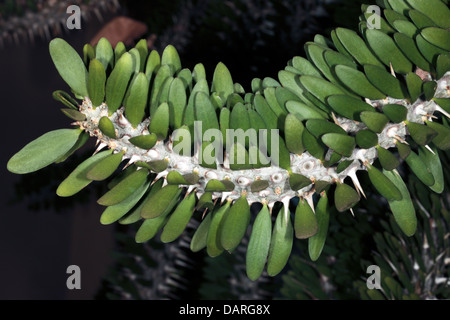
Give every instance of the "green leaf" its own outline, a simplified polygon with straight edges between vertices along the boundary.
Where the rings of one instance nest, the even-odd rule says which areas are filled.
[[[66,83],[68,84],[73,91],[79,95],[84,97],[88,96],[88,90],[87,86],[88,78],[88,73],[83,61],[76,51],[64,40],[59,38],[56,38],[50,41],[49,48],[50,54],[54,64],[58,72]]]
[[[309,238],[317,233],[318,229],[318,225],[316,217],[314,212],[308,202],[303,199],[300,199],[295,212],[294,226],[295,234],[296,238],[301,239],[305,239]]]
[[[87,159],[77,166],[73,172],[59,185],[56,191],[57,195],[61,197],[67,197],[71,196],[75,194],[81,190],[90,183],[93,181],[87,178],[87,173],[98,163],[111,154],[112,150],[106,150],[95,155]]]
[[[173,208],[177,201],[182,190],[182,188],[180,188],[176,185],[166,185],[149,198],[147,198],[145,203],[141,210],[141,216],[146,219],[152,219],[157,217],[163,214],[169,208]]]
[[[346,134],[346,131],[336,124],[327,120],[315,119],[311,119],[306,122],[306,127],[309,131],[311,133],[316,137],[319,138],[323,135],[327,133],[333,133]]]
[[[388,200],[395,200],[397,201],[402,200],[402,194],[398,188],[379,170],[375,167],[367,164],[367,169],[370,181],[375,188],[382,196]]]
[[[256,180],[253,182],[252,183],[250,187],[251,191],[252,192],[254,193],[262,191],[268,188],[269,186],[269,182],[266,180]]]
[[[184,111],[186,107],[187,101],[187,97],[183,81],[177,77],[172,82],[169,89],[168,101],[170,118],[169,122],[170,126],[176,129],[181,127],[184,124],[182,123],[184,116]]]
[[[196,200],[195,194],[196,193],[192,192],[183,199],[172,214],[170,216],[161,234],[161,241],[165,243],[174,241],[182,234],[190,220],[193,214]]]
[[[206,241],[207,253],[210,257],[214,257],[218,256],[222,253],[224,249],[220,243],[222,230],[221,229],[222,224],[228,213],[232,201],[227,201],[224,205],[217,208],[212,214],[212,218],[207,237]]]
[[[402,160],[405,160],[409,155],[411,151],[411,148],[406,144],[399,142],[401,141],[396,141],[396,144],[399,155]]]
[[[327,133],[322,136],[321,139],[329,148],[346,157],[350,157],[352,154],[356,144],[354,138],[345,134],[333,133]]]
[[[196,210],[200,210],[209,209],[211,210],[214,206],[214,204],[212,198],[212,192],[205,192],[199,199],[198,204],[197,202]]]
[[[276,219],[272,234],[269,250],[267,264],[267,272],[269,276],[274,276],[281,272],[287,263],[292,250],[293,244],[294,232],[291,220],[289,216],[285,217],[285,207],[279,211]]]
[[[84,146],[90,137],[90,134],[86,131],[82,131],[76,142],[69,151],[65,153],[62,157],[55,161],[55,163],[60,163],[65,161],[66,160],[79,149]]]
[[[212,214],[207,214],[202,221],[193,236],[191,241],[190,246],[191,251],[196,252],[200,251],[201,250],[206,247],[207,243],[207,237],[209,229],[212,219]]]
[[[98,42],[95,49],[96,51],[96,56],[95,54],[96,59],[100,61],[102,64],[104,68],[104,70],[108,70],[108,68],[112,68],[114,63],[114,52],[112,47],[108,40],[106,38],[102,37]]]
[[[145,72],[146,76],[149,81],[150,82],[153,76],[158,70],[158,67],[159,69],[161,63],[159,54],[156,50],[152,50],[149,55],[146,64],[145,68]]]
[[[309,178],[297,173],[291,173],[293,172],[289,173],[289,183],[292,190],[297,191],[303,188],[312,184],[312,182]]]
[[[308,250],[311,261],[316,261],[319,257],[323,249],[326,239],[328,231],[329,220],[328,197],[325,191],[321,196],[316,207],[315,213],[317,221],[318,229],[317,233],[308,239]]]
[[[442,54],[438,56],[436,64],[436,68],[437,74],[436,78],[439,79],[443,77],[450,69],[450,54]]]
[[[356,133],[355,140],[358,146],[364,149],[369,149],[377,145],[378,143],[378,138],[377,134],[370,130],[360,130]]]
[[[339,65],[335,67],[335,71],[337,76],[342,83],[352,91],[366,98],[375,100],[380,99],[384,99],[386,96],[369,82],[364,73],[347,66]]]
[[[105,93],[106,73],[104,68],[101,62],[96,59],[92,59],[89,64],[88,87],[89,97],[91,100],[94,107],[101,105],[104,101]]]
[[[403,106],[398,104],[387,104],[383,106],[383,112],[392,122],[399,123],[405,120],[406,120],[408,110]]]
[[[407,90],[397,78],[393,76],[384,69],[376,66],[366,65],[364,67],[365,73],[369,81],[382,92],[391,97],[399,99],[405,99],[407,96]]]
[[[445,185],[443,170],[439,155],[439,154],[436,148],[432,148],[434,154],[422,146],[420,146],[418,155],[423,161],[432,174],[435,181],[433,185],[429,186],[431,190],[439,194],[443,192]]]
[[[400,32],[396,34],[402,34],[407,37],[412,38],[413,38],[418,31],[418,28],[411,22],[407,20],[397,20],[392,22],[392,24],[394,28],[398,31]],[[406,53],[403,54],[407,55]]]
[[[147,39],[143,39],[139,40],[135,47],[138,51],[140,56],[140,61],[139,72],[144,72],[145,67],[146,65],[146,61],[148,54],[148,50]]]
[[[433,26],[433,27],[437,26],[430,18],[421,12],[413,9],[408,11],[408,15],[410,19],[418,29],[422,29],[424,28]]]
[[[390,36],[381,31],[374,29],[370,29],[366,31],[366,37],[369,45],[372,50],[383,63],[389,67],[391,63],[394,71],[398,73],[405,74],[412,71],[412,63],[406,58]]]
[[[285,121],[285,136],[286,146],[291,153],[302,154],[305,149],[303,145],[302,138],[304,127],[302,123],[296,116],[292,114],[287,114]]]
[[[278,118],[269,105],[264,97],[260,94],[256,94],[255,97],[254,101],[255,109],[264,121],[268,129],[276,129],[278,126]]]
[[[318,159],[323,160],[324,160],[325,151],[326,147],[322,142],[322,141],[314,137],[308,130],[304,130],[303,132],[302,141],[305,148],[311,155]]]
[[[168,65],[161,65],[159,68],[153,81],[152,88],[150,92],[149,104],[150,112],[150,117],[154,117],[153,116],[156,110],[160,104],[159,102],[162,92],[167,81],[170,81],[172,75],[172,71]]]
[[[126,225],[134,223],[142,219],[140,212],[142,208],[142,207],[145,203],[145,201],[140,201],[140,203],[136,206],[125,216],[119,220],[119,224]],[[164,179],[158,179],[157,181],[153,182],[149,188],[148,188],[146,193],[144,197],[146,199],[150,197],[159,190],[161,189],[164,182]],[[153,220],[157,220],[156,218]]]
[[[156,144],[157,140],[157,135],[153,133],[150,134],[137,136],[136,136],[129,139],[130,142],[134,145],[142,149],[146,150],[150,149]]]
[[[88,66],[89,66],[89,64],[90,60],[95,59],[95,49],[89,44],[85,44],[83,47],[83,60],[85,65]]]
[[[214,71],[211,91],[216,92],[226,101],[229,95],[234,92],[234,84],[230,73],[227,67],[221,62],[219,62],[216,67]]]
[[[114,125],[110,119],[106,116],[104,116],[100,118],[98,126],[102,133],[108,137],[114,139],[116,139],[116,134]]]
[[[133,59],[130,53],[126,52],[121,57],[115,66],[108,78],[106,84],[106,101],[110,115],[116,111],[122,104],[127,88],[129,82],[133,72]]]
[[[143,119],[145,115],[146,107],[148,96],[149,84],[147,78],[144,73],[138,73],[136,77],[132,82],[129,91],[129,95],[124,104],[125,106],[125,114],[127,118],[135,129]]]
[[[76,143],[81,133],[81,129],[59,129],[48,132],[24,146],[22,149],[10,158],[7,164],[7,168],[10,172],[18,174],[24,174],[34,172],[43,168],[63,157]]]
[[[144,195],[147,190],[149,186],[150,182],[144,184],[138,189],[131,196],[119,203],[115,205],[107,207],[103,212],[100,218],[100,223],[104,225],[112,224],[120,219],[132,209]]]
[[[52,95],[53,99],[62,103],[69,108],[77,111],[78,109],[78,102],[67,93],[62,90],[57,90],[52,93]]]
[[[152,115],[151,121],[149,127],[149,131],[157,135],[158,140],[164,140],[167,136],[169,128],[169,107],[167,103],[162,103],[156,110],[153,116]]]
[[[242,195],[239,199],[234,202],[225,218],[221,227],[220,242],[224,249],[230,252],[234,250],[238,246],[245,234],[250,221],[250,208],[246,197]]]
[[[435,180],[432,173],[430,171],[425,163],[414,151],[410,151],[409,155],[408,156],[405,160],[408,166],[411,170],[417,177],[420,181],[421,181],[426,185],[430,187],[434,185],[435,184]]]
[[[448,53],[448,51],[442,49],[432,44],[426,40],[425,40],[421,34],[418,34],[415,39],[416,41],[417,46],[420,52],[427,61],[434,65],[436,64],[436,60],[439,55]]]
[[[148,169],[141,169],[134,172],[121,181],[109,191],[103,195],[100,199],[98,199],[97,203],[104,206],[111,206],[119,203],[123,201],[133,194],[137,190],[144,184],[147,178],[148,173]]]
[[[379,60],[375,57],[367,46],[363,39],[355,32],[351,30],[343,28],[336,28],[336,34],[342,44],[349,53],[362,65],[370,64],[375,65],[382,66]]]
[[[304,75],[310,75],[318,77],[322,77],[321,73],[320,72],[310,61],[305,58],[298,56],[294,57],[293,56],[292,63],[293,67],[298,70],[299,74]]]
[[[326,100],[329,96],[334,95],[344,94],[344,92],[338,87],[332,83],[326,80],[312,76],[302,76],[300,79],[301,84],[306,88],[306,90],[318,98],[321,102],[326,103]]]
[[[419,50],[413,38],[401,33],[397,33],[393,35],[397,45],[406,57],[417,66],[422,69],[426,71],[431,71],[431,67],[430,63],[426,60]]]
[[[360,114],[360,118],[369,129],[377,133],[381,133],[385,127],[389,120],[384,114],[377,112],[371,112],[365,111]]]
[[[388,150],[380,146],[377,146],[378,157],[381,165],[382,166],[384,170],[390,171],[396,168],[400,165],[400,162],[394,154]]]
[[[60,109],[62,113],[68,117],[69,118],[76,121],[82,121],[86,120],[86,115],[78,111],[71,109],[63,108],[65,109]]]
[[[195,121],[201,121],[202,126],[202,130],[201,134],[202,138],[204,134],[208,129],[215,129],[219,130],[219,124],[216,112],[209,99],[208,95],[202,92],[198,92],[195,97],[194,107],[195,115]]]
[[[328,117],[327,113],[326,113],[322,110],[313,106],[310,106],[305,104],[301,102],[291,100],[286,102],[286,107],[289,113],[293,114],[301,121],[309,119],[327,119]]]
[[[423,82],[422,91],[423,89],[424,96],[426,101],[429,101],[433,99],[437,89],[437,85],[436,81],[425,81],[427,82]]]
[[[450,149],[450,129],[436,122],[428,121],[426,121],[427,126],[437,132],[437,134],[432,140],[432,141],[438,148],[442,150],[446,150]]]
[[[422,145],[426,145],[430,143],[438,134],[435,130],[428,126],[423,124],[407,121],[405,121],[406,124],[409,132],[412,138],[417,144]]]
[[[122,161],[123,156],[125,152],[118,152],[120,153],[113,154],[103,159],[97,163],[87,172],[86,177],[91,180],[100,181],[104,180],[111,176],[116,170],[119,166]]]
[[[450,29],[450,11],[447,5],[441,1],[437,0],[407,0],[408,3],[415,9],[421,12],[427,16],[440,27],[446,29]]]
[[[246,253],[246,271],[248,278],[254,281],[260,277],[264,269],[269,251],[271,241],[272,223],[269,209],[265,203],[258,214],[253,224],[253,225]]]
[[[384,175],[400,190],[402,196],[402,200],[389,200],[388,202],[391,210],[397,223],[402,231],[408,236],[414,235],[417,227],[417,220],[414,207],[407,187],[398,173],[394,170],[392,171],[383,171]]]
[[[358,121],[361,121],[360,117],[360,113],[364,111],[375,111],[374,107],[365,102],[360,99],[354,98],[350,96],[346,95],[333,95],[326,100],[333,110],[339,114],[347,118]]]
[[[166,46],[162,54],[161,59],[161,65],[168,65],[172,67],[175,73],[181,70],[182,68],[180,59],[179,55],[177,51],[173,45],[170,45]]]
[[[122,55],[127,51],[125,46],[123,42],[121,41],[119,41],[116,45],[114,49],[114,64],[116,64]]]
[[[164,225],[167,220],[167,216],[165,215],[161,215],[156,218],[152,219],[145,219],[144,221],[139,228],[136,233],[135,238],[136,243],[142,243],[147,241],[151,239],[156,236],[156,235],[159,231]]]
[[[338,182],[336,186],[335,192],[334,196],[336,209],[340,212],[346,211],[354,206],[358,203],[360,199],[360,195],[356,191],[355,189],[344,183],[340,183]],[[319,233],[320,231],[320,223],[319,225]]]

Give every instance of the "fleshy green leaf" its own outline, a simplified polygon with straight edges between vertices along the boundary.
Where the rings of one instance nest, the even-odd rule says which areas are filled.
[[[10,172],[18,174],[24,174],[34,172],[43,168],[58,160],[68,152],[76,143],[81,133],[81,129],[61,129],[48,132],[36,139],[26,145],[9,160],[7,164],[7,168]]]
[[[231,207],[225,219],[224,219],[221,233],[220,237],[220,242],[224,249],[230,252],[234,250],[238,246],[245,234],[250,221],[250,208],[246,196],[241,196]]]
[[[259,278],[263,272],[269,251],[271,241],[272,223],[270,213],[267,205],[264,205],[258,214],[253,224],[253,225],[246,253],[246,271],[248,278],[254,281]]]
[[[148,173],[148,169],[141,169],[134,172],[121,181],[109,191],[102,196],[97,202],[101,205],[105,206],[109,206],[117,204],[123,201],[133,194],[137,190],[144,184],[147,178]]]
[[[75,92],[79,95],[84,97],[88,96],[88,89],[87,85],[88,79],[88,73],[83,61],[76,51],[64,40],[59,38],[56,38],[50,41],[49,48],[51,57],[56,68],[63,79],[70,87]]]
[[[285,207],[279,211],[276,219],[272,234],[269,250],[267,264],[267,272],[270,276],[274,276],[281,272],[287,263],[292,250],[293,244],[294,232],[290,216],[285,219]]]
[[[117,110],[122,104],[127,88],[129,82],[133,71],[133,59],[130,53],[124,53],[119,60],[112,71],[107,80],[106,85],[105,93],[106,97],[106,101],[108,108],[109,114],[111,114]]]
[[[170,215],[169,219],[165,225],[163,230],[161,234],[161,241],[166,243],[171,242],[175,240],[182,234],[193,214],[196,200],[194,191],[183,199],[172,214]]]
[[[97,155],[92,156],[81,163],[75,169],[65,180],[61,182],[56,191],[57,195],[61,197],[67,197],[71,196],[75,194],[81,190],[94,180],[92,180],[87,178],[87,174],[94,166],[107,157],[111,154],[112,150],[108,150],[95,154]]]
[[[399,226],[402,231],[408,236],[412,236],[415,232],[417,227],[417,219],[415,214],[415,210],[407,187],[398,173],[394,170],[392,171],[384,171],[384,175],[400,190],[402,196],[402,200],[388,200],[389,205],[392,212],[395,220]]]
[[[317,233],[318,229],[318,225],[316,217],[314,212],[308,202],[303,199],[300,199],[295,212],[294,226],[295,234],[296,238],[301,239],[305,239],[309,238]]]
[[[328,197],[325,191],[321,196],[316,207],[315,211],[317,222],[318,228],[317,233],[308,239],[308,250],[311,261],[316,261],[319,257],[323,249],[326,239],[328,231],[329,220]]]

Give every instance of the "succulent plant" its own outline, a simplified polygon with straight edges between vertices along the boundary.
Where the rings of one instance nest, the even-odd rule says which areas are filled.
[[[53,96],[67,107],[61,111],[74,121],[74,128],[54,130],[29,143],[8,161],[8,171],[20,174],[30,173],[67,158],[83,145],[90,136],[97,139],[98,150],[82,163],[58,186],[57,195],[64,197],[74,195],[92,182],[109,180],[109,189],[97,202],[105,208],[100,219],[101,223],[141,224],[135,236],[136,242],[145,242],[159,234],[163,242],[174,242],[187,226],[195,211],[203,212],[203,219],[194,234],[190,246],[193,251],[205,249],[212,256],[236,249],[252,224],[247,253],[247,276],[255,281],[265,269],[270,277],[279,274],[288,262],[295,238],[306,239],[311,260],[319,259],[326,240],[331,210],[350,211],[365,194],[358,177],[366,173],[372,186],[387,202],[400,229],[408,236],[414,235],[417,227],[416,213],[407,186],[396,169],[403,160],[421,182],[437,193],[442,193],[444,182],[438,150],[449,149],[449,127],[445,117],[449,117],[449,30],[450,12],[446,1],[436,0],[379,1],[384,10],[379,29],[371,29],[366,5],[360,18],[359,33],[345,28],[337,28],[331,32],[331,39],[320,36],[305,44],[306,57],[295,56],[276,77],[255,78],[251,83],[251,92],[246,92],[241,84],[235,83],[228,68],[221,62],[217,64],[211,81],[207,81],[205,68],[200,62],[191,70],[182,67],[180,56],[173,46],[168,45],[161,54],[154,50],[148,51],[146,41],[142,40],[129,50],[120,42],[114,49],[104,37],[95,47],[84,45],[82,58],[65,40],[57,38],[50,41],[50,54],[57,70],[72,91],[72,95],[58,89]],[[260,210],[253,220],[250,208],[258,203]],[[124,172],[111,179],[120,166]],[[251,132],[261,133],[254,140]],[[238,132],[234,137],[227,130]],[[191,139],[200,135],[200,140]]]

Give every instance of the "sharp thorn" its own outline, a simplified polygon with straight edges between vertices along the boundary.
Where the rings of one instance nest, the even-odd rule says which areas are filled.
[[[436,155],[434,151],[431,149],[429,145],[425,145],[425,148],[430,151],[433,155]]]
[[[105,147],[107,146],[107,144],[102,142],[97,148],[93,154],[94,155],[96,154]]]

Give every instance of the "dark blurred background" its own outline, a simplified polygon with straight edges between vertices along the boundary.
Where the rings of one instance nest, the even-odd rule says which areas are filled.
[[[102,208],[94,202],[102,191],[101,186],[91,186],[75,197],[68,199],[58,198],[55,193],[56,187],[82,159],[93,152],[93,146],[90,142],[65,162],[26,176],[11,175],[6,169],[7,160],[24,145],[47,131],[67,127],[71,122],[57,109],[62,106],[52,99],[52,91],[59,89],[68,90],[52,64],[48,51],[48,42],[55,36],[64,38],[80,53],[85,43],[90,43],[102,35],[112,37],[119,35],[113,30],[130,31],[119,34],[124,42],[134,43],[141,38],[146,38],[151,49],[161,50],[168,44],[173,44],[178,49],[184,66],[191,69],[198,61],[204,64],[210,79],[215,66],[221,60],[230,70],[234,80],[249,90],[251,78],[268,76],[277,78],[277,71],[283,69],[288,59],[295,55],[303,55],[303,43],[312,40],[316,33],[327,35],[330,28],[337,26],[357,27],[360,3],[369,1],[307,0],[302,1],[276,0],[261,1],[253,0],[233,0],[227,1],[209,0],[173,1],[156,0],[90,1],[0,1],[0,70],[1,74],[0,91],[2,115],[2,151],[0,157],[1,192],[0,211],[0,299],[84,299],[105,298],[104,277],[115,264],[115,256],[111,254],[116,247],[116,225],[102,226],[99,221]],[[83,16],[80,30],[67,30],[65,20],[70,16],[63,10],[70,4],[80,4]],[[67,267],[73,264],[81,266],[81,290],[66,289]],[[125,25],[117,17],[127,17]]]

